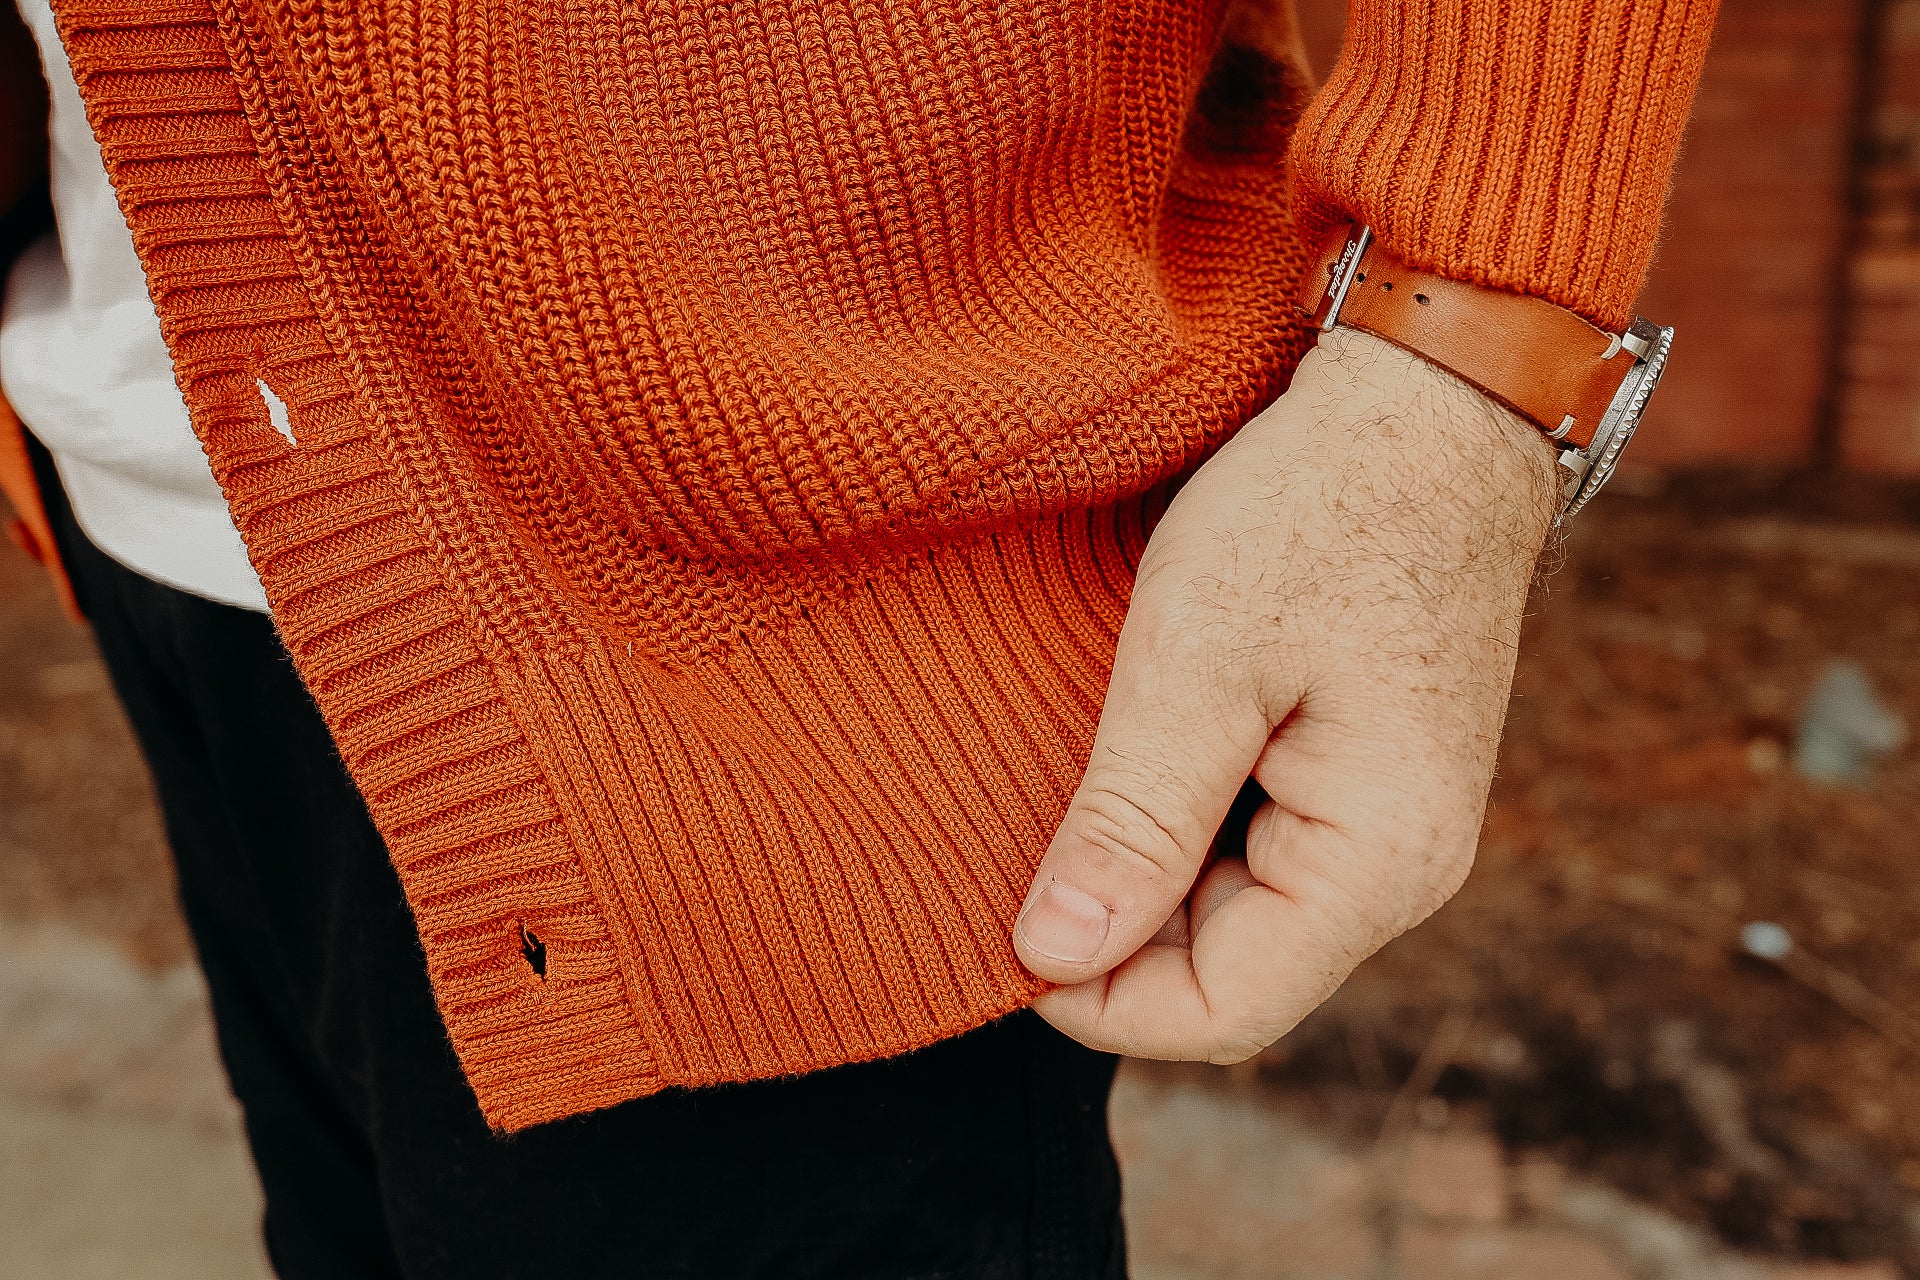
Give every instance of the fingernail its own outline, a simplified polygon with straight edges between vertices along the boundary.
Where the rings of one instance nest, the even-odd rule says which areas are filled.
[[[1110,912],[1104,904],[1085,892],[1057,881],[1049,881],[1023,912],[1017,927],[1028,948],[1040,955],[1067,963],[1082,963],[1092,960],[1098,953],[1110,928]]]

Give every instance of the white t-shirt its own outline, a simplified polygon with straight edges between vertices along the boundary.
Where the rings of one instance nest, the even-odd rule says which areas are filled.
[[[266,601],[182,403],[144,278],[56,31],[49,0],[16,0],[38,44],[51,95],[52,197],[57,230],[27,250],[11,272],[0,317],[0,387],[19,417],[51,453],[81,529],[119,563],[161,582],[226,604],[265,611]]]

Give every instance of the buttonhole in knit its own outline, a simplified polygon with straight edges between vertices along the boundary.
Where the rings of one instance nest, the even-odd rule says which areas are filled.
[[[522,924],[520,931],[523,957],[538,978],[544,981],[546,974],[546,945],[533,933]]]
[[[1424,306],[1430,304],[1431,299],[1428,295],[1416,293],[1415,298],[1417,303]]]
[[[1392,282],[1383,282],[1381,286],[1382,290],[1389,292],[1394,288]]]
[[[289,409],[285,403],[268,385],[264,380],[257,380],[258,389],[266,406],[270,423],[289,443],[297,445],[292,429]]]

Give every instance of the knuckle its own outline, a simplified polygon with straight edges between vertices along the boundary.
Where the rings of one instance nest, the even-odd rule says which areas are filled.
[[[1138,638],[1141,652],[1158,672],[1188,696],[1204,698],[1228,698],[1244,684],[1260,644],[1245,616],[1210,601],[1160,609],[1144,626]]]
[[[1161,816],[1117,785],[1099,781],[1083,787],[1072,802],[1078,817],[1076,829],[1099,871],[1114,871],[1144,879],[1166,879],[1189,870],[1190,859],[1180,843],[1175,819]]]
[[[1219,1030],[1207,1059],[1215,1065],[1234,1065],[1248,1060],[1260,1054],[1277,1038],[1277,1033],[1269,1034],[1249,1018],[1241,1018]]]
[[[1472,870],[1477,852],[1477,841],[1471,838],[1456,841],[1451,851],[1443,851],[1439,860],[1438,874],[1432,885],[1433,897],[1428,914],[1451,899],[1465,884]]]
[[[1284,1026],[1271,1025],[1274,1019],[1260,1017],[1253,1011],[1243,1011],[1240,1015],[1216,1019],[1211,1043],[1205,1056],[1212,1065],[1229,1066],[1250,1060],[1265,1051],[1285,1030]]]
[[[1217,1066],[1234,1066],[1258,1056],[1265,1046],[1240,1043],[1230,1043],[1212,1051],[1208,1056],[1208,1063]]]
[[[1407,857],[1393,858],[1394,865],[1417,867],[1417,874],[1404,878],[1398,897],[1393,937],[1414,927],[1432,915],[1453,898],[1465,883],[1471,871],[1477,849],[1477,835],[1437,830]]]

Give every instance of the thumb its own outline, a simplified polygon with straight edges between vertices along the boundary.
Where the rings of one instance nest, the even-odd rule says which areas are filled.
[[[1148,643],[1141,638],[1151,626],[1137,603],[1122,628],[1112,677],[1085,774],[1040,866],[1015,927],[1015,947],[1023,963],[1038,976],[1065,985],[1087,981],[1119,964],[1152,938],[1185,898],[1205,861],[1210,844],[1264,748],[1272,727],[1257,697],[1233,690],[1219,675],[1218,654],[1211,661],[1189,644]]]

